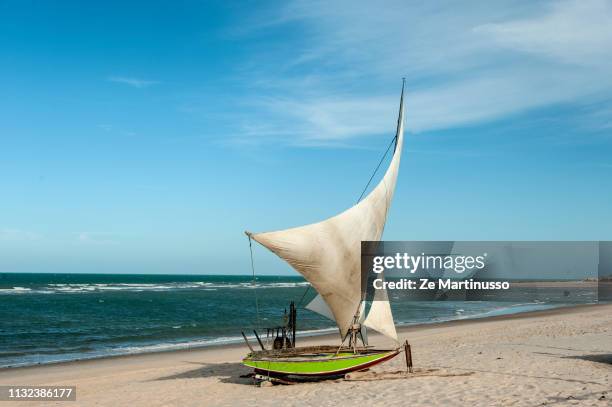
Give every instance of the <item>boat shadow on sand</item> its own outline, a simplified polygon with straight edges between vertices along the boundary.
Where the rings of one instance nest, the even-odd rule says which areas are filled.
[[[215,363],[185,362],[190,364],[201,365],[198,368],[167,376],[159,377],[151,381],[210,378],[216,378],[218,382],[225,383],[250,385],[254,385],[252,370],[240,363]],[[332,382],[336,382],[345,380],[350,381],[366,381],[381,380],[406,379],[429,376],[430,377],[438,377],[469,376],[475,373],[471,371],[450,371],[446,369],[416,368],[412,374],[405,371],[373,371],[369,369],[344,375],[329,377],[325,379],[319,378],[305,378],[297,379],[288,384],[303,384],[323,381]]]
[[[215,363],[187,362],[186,363],[202,366],[198,368],[167,376],[159,377],[150,381],[189,379],[216,378],[219,382],[224,383],[254,385],[253,373],[252,369],[240,363]],[[291,384],[325,381],[333,382],[343,378],[344,374],[337,376],[330,376],[326,378],[307,378],[295,379]]]
[[[599,354],[589,354],[574,356],[565,356],[562,358],[571,359],[578,359],[593,362],[600,363],[612,367],[612,353],[601,353]]]
[[[219,382],[226,383],[252,385],[253,381],[250,377],[240,377],[251,372],[251,369],[239,363],[213,363],[187,362],[188,363],[201,366],[198,368],[167,376],[160,377],[152,380],[154,381],[163,380],[190,379],[213,378],[217,378]]]

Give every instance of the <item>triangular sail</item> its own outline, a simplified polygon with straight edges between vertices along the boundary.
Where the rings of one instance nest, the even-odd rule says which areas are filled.
[[[376,290],[369,312],[363,323],[366,327],[373,329],[394,340],[396,343],[399,342],[388,297],[386,290]]]
[[[323,316],[334,321],[335,321],[333,314],[331,310],[325,301],[320,295],[316,295],[314,299],[305,306],[305,308],[310,310]]]
[[[403,141],[403,87],[402,89],[394,152],[388,169],[379,184],[360,202],[338,215],[318,223],[279,231],[249,234],[251,238],[263,245],[284,260],[305,277],[324,300],[336,321],[342,338],[344,339],[362,300],[361,289],[361,241],[380,241],[394,192],[399,168]]]

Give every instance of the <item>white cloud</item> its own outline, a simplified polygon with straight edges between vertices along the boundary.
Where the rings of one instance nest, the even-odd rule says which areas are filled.
[[[474,32],[488,35],[495,42],[504,47],[533,54],[537,56],[549,57],[560,62],[604,68],[612,66],[612,2],[605,0],[572,0],[553,4],[548,13],[541,16],[499,23],[487,24],[475,27]]]
[[[392,123],[395,112],[389,109],[393,104],[397,104],[396,100],[388,97],[370,97],[361,99],[349,98],[325,98],[304,100],[278,99],[270,99],[260,102],[260,106],[288,118],[293,118],[294,125],[283,130],[280,125],[275,130],[271,127],[258,128],[259,134],[283,135],[297,135],[303,141],[340,140],[379,133],[380,128],[387,128],[389,123]]]
[[[519,2],[385,3],[346,1],[316,3],[293,0],[281,12],[269,17],[269,30],[280,24],[301,27],[305,39],[301,46],[293,47],[284,64],[269,63],[262,59],[252,81],[262,96],[250,101],[258,113],[242,119],[242,129],[258,129],[244,137],[283,138],[294,144],[343,140],[367,135],[392,134],[397,107],[400,77],[407,77],[407,128],[416,132],[475,124],[506,117],[531,109],[561,104],[589,104],[611,97],[612,83],[609,73],[612,64],[612,4],[602,0],[578,0],[555,2]]]
[[[133,87],[138,88],[144,88],[161,83],[158,81],[153,81],[130,77],[116,76],[112,76],[107,78],[108,81],[111,82],[123,84]]]

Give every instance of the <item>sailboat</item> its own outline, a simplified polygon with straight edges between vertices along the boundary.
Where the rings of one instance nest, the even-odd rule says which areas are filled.
[[[257,242],[274,253],[302,275],[319,294],[305,307],[335,321],[342,344],[333,346],[287,347],[280,349],[266,349],[260,341],[262,350],[252,351],[243,359],[243,364],[255,369],[255,373],[267,378],[314,377],[336,377],[350,372],[362,370],[391,359],[401,352],[391,309],[386,291],[376,290],[374,301],[367,301],[362,290],[361,241],[379,241],[382,235],[395,188],[399,169],[404,136],[404,82],[402,87],[396,133],[392,142],[394,146],[393,153],[389,166],[381,181],[370,193],[353,206],[337,215],[317,223],[278,231],[258,233],[245,232],[250,239]],[[366,327],[376,331],[393,341],[396,346],[386,349],[377,349],[367,345]],[[366,313],[366,302],[371,304]]]

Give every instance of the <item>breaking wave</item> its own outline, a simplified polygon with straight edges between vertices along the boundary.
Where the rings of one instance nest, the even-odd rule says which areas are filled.
[[[22,287],[20,286],[0,288],[0,295],[37,294],[58,294],[79,293],[125,291],[137,292],[148,291],[198,290],[208,291],[220,289],[267,289],[288,288],[305,287],[310,284],[307,282],[268,282],[264,283],[260,282],[254,284],[250,282],[233,283],[211,282],[174,282],[172,283],[112,283],[50,284],[34,287]]]

